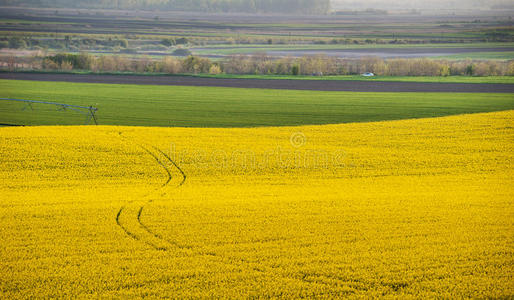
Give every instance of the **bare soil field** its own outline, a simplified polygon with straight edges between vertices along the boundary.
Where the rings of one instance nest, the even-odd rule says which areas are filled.
[[[28,73],[0,73],[0,79],[43,81],[53,81],[87,83],[126,84],[155,85],[196,86],[219,87],[248,88],[277,89],[300,90],[331,91],[372,92],[447,92],[466,93],[514,93],[514,84],[482,84],[460,83],[432,83],[410,82],[353,81],[323,80],[247,79],[225,78],[207,78],[187,76],[153,76],[119,75],[44,74]]]

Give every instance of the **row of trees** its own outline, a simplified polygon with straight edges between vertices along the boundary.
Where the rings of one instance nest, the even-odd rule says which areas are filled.
[[[386,60],[374,57],[368,57],[360,59],[341,59],[324,56],[308,56],[297,58],[291,57],[276,59],[264,55],[252,56],[234,56],[224,61],[214,62],[206,58],[191,56],[182,59],[171,57],[165,57],[161,59],[139,58],[129,58],[121,56],[104,56],[96,57],[86,54],[58,54],[53,56],[17,58],[13,57],[0,59],[0,64],[13,71],[17,69],[48,70],[88,70],[96,72],[122,72],[184,74],[218,74],[222,73],[231,74],[319,75],[352,75],[370,72],[383,76],[440,76],[459,75],[482,76],[500,76],[507,75],[514,76],[514,60],[506,62],[496,61],[455,61],[424,59],[390,59]]]
[[[330,0],[0,0],[0,4],[7,5],[17,5],[47,7],[95,8],[114,9],[136,9],[196,11],[221,12],[274,13],[279,13],[324,14],[328,13],[330,8]]]
[[[234,56],[222,63],[222,71],[229,74],[266,74],[289,75],[353,75],[371,72],[381,76],[442,76],[459,75],[482,76],[491,76],[514,75],[514,61],[505,62],[495,61],[476,61],[468,60],[462,61],[436,60],[424,58],[406,59],[389,59],[385,60],[377,57],[366,57],[359,59],[345,59],[323,56],[306,56],[299,58],[286,58],[276,59],[263,55],[255,56]]]
[[[156,73],[179,74],[185,73],[192,74],[217,74],[221,73],[220,65],[212,63],[209,59],[191,56],[183,59],[178,59],[171,57],[166,57],[161,60],[152,60],[148,58],[136,59],[132,59],[121,56],[104,56],[96,57],[86,54],[81,54],[77,55],[71,54],[58,54],[54,56],[49,56],[42,59],[39,66],[33,63],[29,64],[43,70],[61,70],[65,71],[76,70],[87,70],[95,72],[126,72],[149,73]]]

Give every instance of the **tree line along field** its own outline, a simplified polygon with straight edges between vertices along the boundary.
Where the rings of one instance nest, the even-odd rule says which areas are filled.
[[[276,297],[297,298],[301,297],[504,298],[513,294],[512,197],[513,115],[510,111],[422,119],[294,127],[243,128],[165,128],[102,126],[79,127],[75,126],[0,128],[0,233],[6,238],[0,245],[0,296],[10,299],[36,297],[193,297]]]
[[[324,55],[306,55],[298,57],[275,57],[264,54],[252,55],[238,55],[215,61],[208,58],[199,57],[192,55],[182,58],[160,55],[153,57],[136,57],[112,55],[99,55],[58,53],[50,55],[41,55],[32,53],[18,57],[11,55],[0,56],[0,70],[11,72],[82,72],[101,73],[120,72],[129,74],[168,75],[218,75],[222,74],[235,75],[280,75],[320,77],[324,76],[359,75],[368,72],[384,77],[430,76],[435,77],[460,76],[475,76],[479,77],[500,76],[514,76],[514,61],[508,60],[473,60],[469,59],[459,60],[419,58],[393,58],[385,59],[371,56],[359,58],[340,58],[336,56]]]
[[[98,108],[97,118],[102,125],[159,126],[202,127],[247,127],[347,123],[444,116],[448,115],[496,111],[514,109],[514,96],[510,94],[416,93],[375,93],[333,92],[202,87],[120,85],[0,80],[0,97],[46,101],[85,106],[93,106]],[[59,111],[53,107],[42,105],[33,105],[34,111],[17,102],[1,101],[0,106],[0,118],[4,123],[22,125],[82,125],[87,118],[71,111]]]

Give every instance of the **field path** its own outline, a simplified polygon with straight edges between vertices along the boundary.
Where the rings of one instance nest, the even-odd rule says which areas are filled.
[[[120,138],[128,143],[134,144],[150,155],[154,159],[158,165],[164,169],[167,175],[165,182],[152,193],[145,195],[141,199],[132,201],[121,207],[116,216],[116,223],[128,236],[151,247],[156,250],[163,251],[167,251],[173,249],[184,252],[187,256],[207,256],[211,258],[215,258],[219,263],[230,266],[243,267],[249,268],[254,272],[264,275],[273,274],[285,279],[309,283],[304,278],[278,272],[276,267],[270,266],[264,266],[258,262],[253,262],[243,257],[232,257],[224,256],[203,247],[194,247],[187,245],[182,245],[155,232],[142,222],[141,218],[145,208],[154,201],[153,195],[161,193],[160,196],[166,195],[166,189],[176,189],[182,186],[185,182],[187,177],[185,173],[165,152],[154,146],[148,146],[137,143],[124,136],[122,132],[119,133]]]
[[[328,91],[371,92],[429,92],[484,93],[514,93],[514,84],[504,84],[450,83],[408,82],[366,81],[326,80],[300,80],[278,79],[252,79],[230,78],[210,78],[187,76],[154,76],[118,75],[49,74],[25,73],[0,73],[0,79],[67,82],[86,83],[125,84],[148,85],[191,86],[216,87],[247,88],[274,89],[299,90]]]
[[[252,270],[261,274],[266,274],[270,271],[281,277],[289,280],[304,281],[303,279],[275,272],[274,267],[269,267],[263,266],[259,263],[250,261],[242,257],[238,257],[236,261],[233,258],[221,256],[217,253],[201,247],[194,247],[187,245],[182,245],[155,232],[141,221],[144,209],[155,200],[152,196],[161,193],[160,196],[166,195],[166,189],[176,189],[182,186],[185,182],[187,177],[185,173],[165,152],[154,146],[148,146],[137,143],[124,136],[122,132],[118,132],[120,137],[125,142],[134,144],[150,155],[156,162],[161,167],[166,171],[166,181],[153,192],[144,196],[140,199],[131,201],[120,208],[116,216],[116,223],[128,236],[151,247],[156,250],[165,251],[172,249],[184,251],[184,253],[188,255],[216,257],[218,262],[227,265],[234,266],[243,266],[251,268]]]
[[[162,196],[166,195],[166,189],[177,189],[184,184],[186,179],[186,175],[178,165],[170,159],[171,158],[158,148],[137,143],[123,136],[123,132],[119,132],[119,135],[122,140],[136,145],[151,156],[156,162],[166,173],[166,181],[152,193],[145,195],[140,199],[131,201],[120,208],[116,216],[116,223],[127,235],[136,240],[140,241],[157,250],[167,251],[171,247],[183,249],[188,249],[191,247],[180,245],[173,241],[164,238],[159,234],[152,230],[146,225],[141,220],[145,207],[154,202],[156,195]]]

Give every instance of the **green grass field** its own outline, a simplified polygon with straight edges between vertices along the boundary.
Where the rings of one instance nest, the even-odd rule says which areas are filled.
[[[437,59],[462,60],[467,59],[490,60],[510,60],[514,59],[514,52],[512,51],[506,51],[504,52],[480,52],[460,54],[451,55],[435,57]]]
[[[512,54],[507,49],[514,47],[514,43],[461,43],[439,44],[428,44],[368,44],[358,45],[350,44],[346,45],[342,44],[298,45],[283,45],[279,44],[273,45],[264,44],[256,45],[209,45],[198,48],[191,49],[195,55],[221,55],[244,54],[249,54],[270,51],[290,51],[313,50],[348,50],[353,49],[357,50],[362,49],[393,49],[416,48],[426,49],[435,48],[506,48],[506,56]]]
[[[514,94],[402,93],[368,93],[246,89],[207,87],[154,86],[120,85],[0,80],[0,97],[39,100],[98,107],[98,118],[101,125],[175,126],[192,127],[239,127],[326,124],[353,122],[361,122],[431,117],[470,113],[499,111],[514,109]],[[86,117],[71,111],[59,111],[54,106],[34,105],[34,111],[20,103],[0,101],[0,123],[25,125],[84,124]]]
[[[250,45],[244,44],[227,44],[207,45],[200,47],[204,49],[216,49],[221,50],[254,48],[258,48],[266,50],[302,50],[300,49],[309,50],[327,50],[350,49],[381,49],[386,48],[393,49],[397,48],[401,49],[406,48],[510,48],[514,47],[514,43],[508,42],[496,42],[480,43],[434,43],[412,44],[288,44],[254,44]]]

